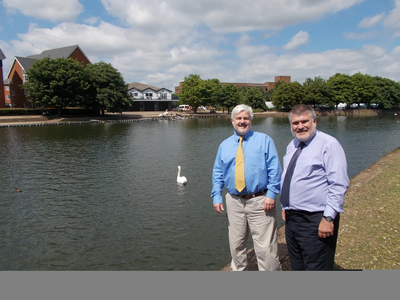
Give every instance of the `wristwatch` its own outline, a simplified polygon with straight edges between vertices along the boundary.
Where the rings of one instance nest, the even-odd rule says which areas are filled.
[[[333,220],[333,218],[329,216],[323,216],[324,219],[328,222],[332,222]]]

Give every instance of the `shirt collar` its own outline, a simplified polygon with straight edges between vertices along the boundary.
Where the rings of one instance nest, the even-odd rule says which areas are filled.
[[[312,141],[314,139],[318,132],[318,130],[316,130],[315,134],[308,140],[304,142],[305,144],[304,148],[305,147],[307,147]],[[298,147],[301,141],[297,139],[294,139],[294,143],[296,148]]]
[[[242,139],[247,140],[253,135],[253,132],[250,128],[250,130],[247,134],[243,136],[244,138]],[[235,140],[239,142],[240,137],[241,136],[237,134],[235,130],[234,134]]]

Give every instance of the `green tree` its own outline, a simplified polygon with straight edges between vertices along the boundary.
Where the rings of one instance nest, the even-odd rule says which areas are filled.
[[[179,96],[181,103],[189,105],[193,107],[196,113],[197,111],[197,107],[204,104],[204,100],[207,90],[206,86],[204,82],[200,77],[201,76],[196,74],[192,74],[184,78]]]
[[[204,95],[205,99],[203,105],[220,105],[220,100],[223,95],[223,90],[221,82],[217,79],[210,79],[206,81],[207,88],[207,92]],[[208,99],[206,98],[209,97]]]
[[[332,76],[327,80],[327,84],[329,89],[332,96],[332,100],[336,105],[340,103],[346,103],[349,107],[353,102],[353,82],[350,76],[345,74],[337,73]]]
[[[305,96],[303,103],[310,105],[317,105],[334,106],[335,104],[330,93],[329,88],[324,79],[319,76],[313,79],[307,78],[303,85]]]
[[[260,108],[264,110],[264,111],[268,109],[267,108],[265,102],[265,93],[263,89],[259,87],[251,87],[247,92],[247,104],[254,109]]]
[[[289,109],[294,106],[298,104],[302,104],[305,97],[305,92],[304,94],[303,88],[301,84],[297,82],[292,82],[286,83],[288,82],[279,81],[275,86],[274,91],[272,97],[272,102],[277,110],[285,109]]]
[[[373,77],[359,73],[356,73],[351,76],[351,78],[353,85],[353,95],[352,97],[353,103],[365,103],[368,105],[370,104],[372,100],[376,97],[376,87],[374,83]]]
[[[243,86],[238,89],[239,96],[239,100],[238,104],[245,104],[247,101],[247,96],[248,88],[245,86]]]
[[[109,64],[102,61],[98,63],[87,65],[86,70],[89,79],[91,83],[91,92],[88,96],[87,106],[92,107],[97,107],[101,112],[104,117],[105,110],[112,112],[121,112],[128,109],[133,103],[133,96],[128,92],[127,85],[119,71]]]
[[[56,108],[60,117],[62,108],[69,106],[82,105],[85,101],[85,97],[90,85],[86,77],[83,64],[71,58],[61,58],[51,59],[47,57],[40,60],[35,61],[32,66],[27,72],[28,78],[28,82],[21,86],[27,93],[27,100],[33,102],[41,102],[43,106],[52,106]]]
[[[389,109],[394,108],[399,106],[400,100],[400,83],[394,81],[389,79],[377,76],[372,78],[376,87],[376,97],[373,102],[378,104],[380,108]]]
[[[229,114],[230,110],[230,109],[239,104],[240,96],[239,92],[237,88],[237,87],[232,84],[228,84],[223,86],[223,93],[221,106],[226,107],[228,111]]]

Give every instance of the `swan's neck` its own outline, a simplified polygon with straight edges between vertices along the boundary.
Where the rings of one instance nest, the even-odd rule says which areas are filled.
[[[178,171],[177,178],[181,177],[180,176],[180,168],[178,168]]]

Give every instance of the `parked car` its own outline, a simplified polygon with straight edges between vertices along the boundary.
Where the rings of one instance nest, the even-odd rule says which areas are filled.
[[[189,105],[179,105],[179,110],[182,111],[189,111],[190,109]]]

